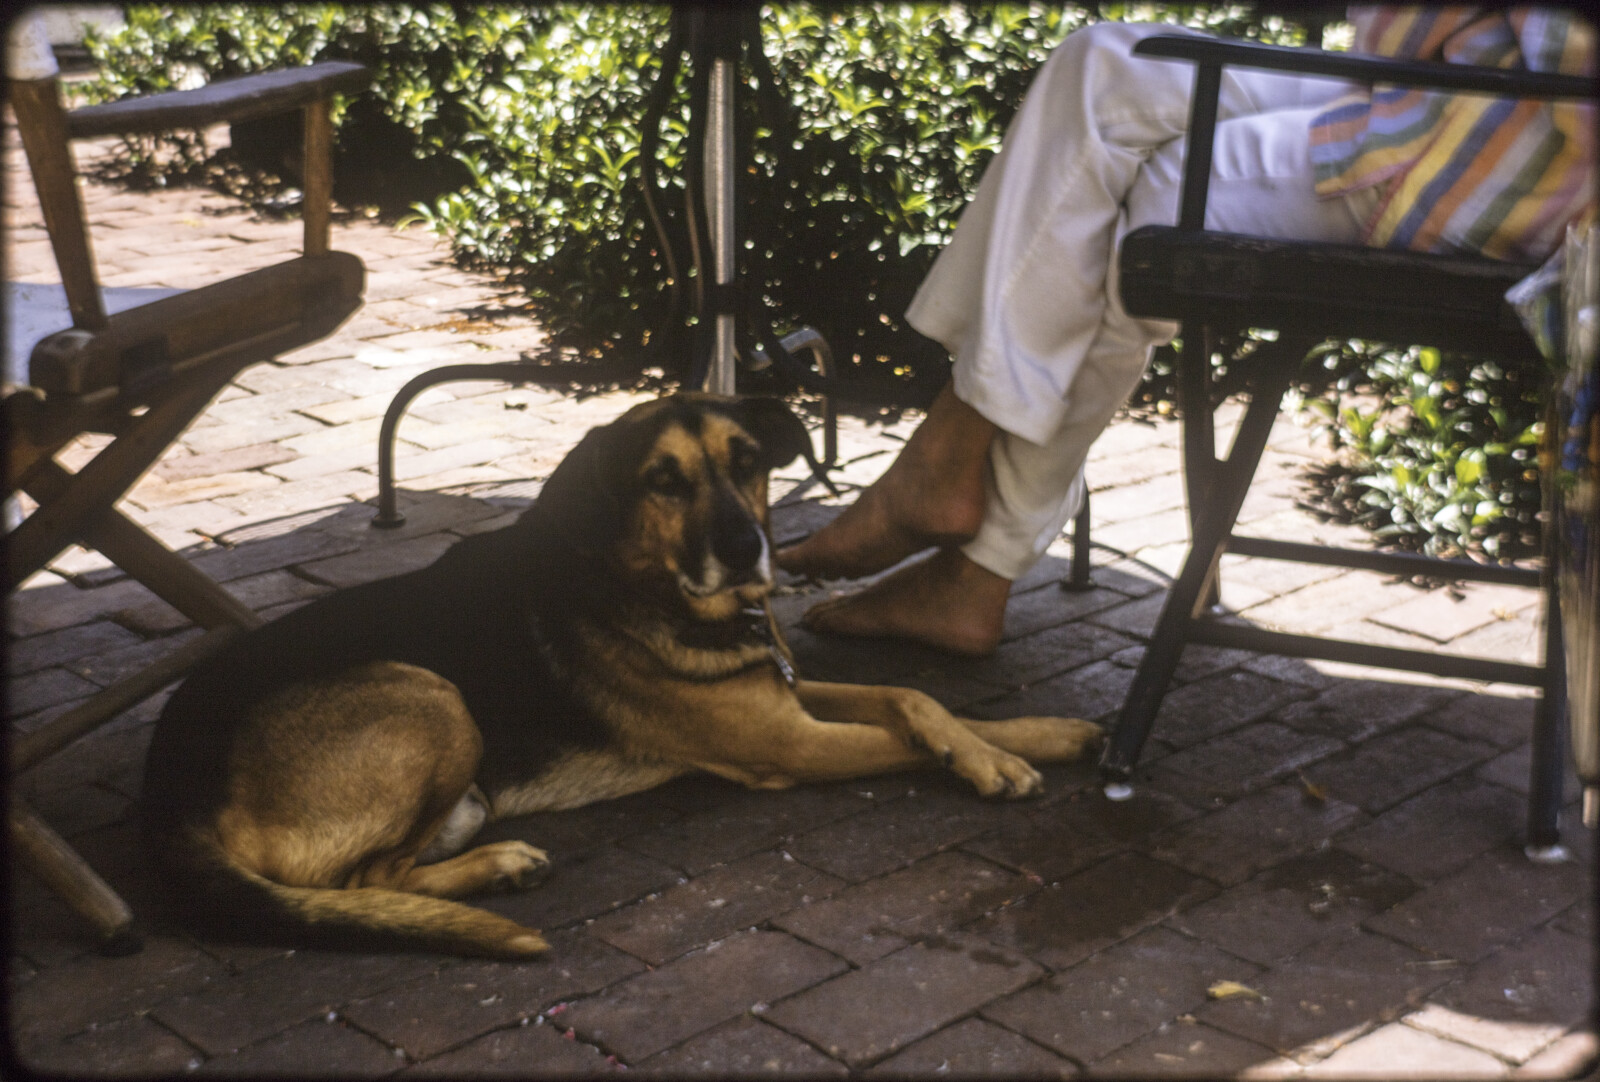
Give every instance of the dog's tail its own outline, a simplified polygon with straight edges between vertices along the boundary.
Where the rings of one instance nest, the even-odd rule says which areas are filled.
[[[286,942],[299,946],[367,949],[405,947],[510,960],[529,958],[549,949],[541,933],[498,914],[451,900],[377,887],[340,889],[290,886],[268,879],[230,859],[225,852],[192,842],[162,854],[181,885],[179,907],[191,921],[223,934],[237,934],[243,927],[251,936]]]

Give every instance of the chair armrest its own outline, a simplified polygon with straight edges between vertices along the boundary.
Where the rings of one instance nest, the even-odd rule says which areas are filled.
[[[1136,43],[1135,54],[1185,60],[1201,64],[1257,68],[1359,82],[1422,87],[1535,99],[1595,98],[1596,83],[1588,77],[1470,65],[1405,60],[1316,49],[1182,35],[1156,35]]]
[[[193,90],[175,91],[80,108],[67,114],[68,135],[74,139],[114,134],[148,133],[185,128],[200,128],[219,123],[247,120],[301,108],[340,92],[358,92],[370,84],[370,73],[364,65],[345,61],[326,61],[305,67],[267,72],[218,82]]]

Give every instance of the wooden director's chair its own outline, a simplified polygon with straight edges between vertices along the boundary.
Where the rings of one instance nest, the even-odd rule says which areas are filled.
[[[61,278],[61,290],[35,285],[7,287],[7,323],[54,330],[33,345],[25,366],[8,361],[3,402],[5,499],[11,503],[21,491],[38,504],[5,538],[3,572],[7,596],[72,543],[94,548],[208,632],[29,733],[11,733],[10,769],[16,776],[169,684],[239,631],[260,622],[250,609],[116,509],[119,500],[240,370],[329,335],[360,306],[366,271],[358,257],[329,249],[331,194],[331,96],[365,89],[370,77],[359,63],[332,62],[224,81],[206,87],[64,111],[52,62],[47,53],[23,74],[8,79],[10,95]],[[294,110],[305,112],[303,255],[190,291],[102,291],[97,282],[70,144],[71,139],[202,127]],[[96,928],[108,953],[128,953],[140,947],[126,903],[19,798],[7,809],[10,838],[16,857]],[[70,473],[54,454],[85,432],[115,437],[82,469]],[[54,300],[55,314],[26,308]]]
[[[1122,798],[1184,648],[1191,643],[1538,687],[1544,692],[1535,713],[1527,835],[1529,856],[1558,859],[1565,682],[1559,614],[1539,571],[1398,553],[1364,551],[1234,534],[1234,526],[1282,401],[1310,348],[1332,337],[1428,345],[1498,358],[1511,367],[1543,366],[1542,360],[1504,294],[1535,268],[1482,258],[1444,256],[1216,233],[1203,229],[1222,68],[1231,65],[1374,83],[1543,100],[1594,98],[1595,86],[1583,77],[1410,61],[1166,34],[1143,40],[1134,52],[1196,64],[1196,81],[1178,224],[1137,229],[1123,240],[1119,283],[1125,307],[1133,316],[1181,321],[1181,348],[1177,370],[1191,543],[1099,764],[1110,796]],[[1382,573],[1545,588],[1545,663],[1534,666],[1289,634],[1206,618],[1216,599],[1220,557],[1225,553],[1369,570]],[[1220,335],[1237,336],[1252,327],[1277,330],[1277,340],[1258,342],[1254,354],[1233,364],[1245,367],[1249,403],[1226,458],[1216,457],[1209,357]]]

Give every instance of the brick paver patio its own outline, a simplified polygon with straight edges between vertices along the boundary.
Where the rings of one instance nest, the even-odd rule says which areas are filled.
[[[1048,770],[1048,795],[1027,804],[987,804],[937,772],[764,794],[698,778],[622,801],[495,826],[551,850],[557,871],[535,892],[484,903],[549,930],[554,950],[541,962],[505,965],[427,955],[289,951],[193,939],[168,921],[129,822],[156,699],[17,779],[16,788],[130,900],[149,935],[142,954],[105,959],[62,905],[25,873],[11,877],[8,1019],[12,1053],[27,1065],[72,1075],[181,1072],[296,1075],[665,1073],[822,1075],[1565,1077],[1593,1062],[1593,843],[1567,812],[1568,863],[1531,864],[1520,851],[1531,707],[1525,691],[1191,648],[1159,721],[1131,802],[1107,802],[1089,765]],[[456,383],[427,393],[402,426],[399,471],[410,522],[394,533],[369,530],[377,421],[391,394],[413,374],[444,362],[514,358],[541,338],[491,280],[453,268],[436,239],[359,218],[335,225],[335,246],[360,254],[370,271],[367,306],[331,340],[246,372],[133,492],[124,509],[268,617],[339,587],[422,565],[462,535],[507,522],[585,429],[613,418],[641,397]],[[1015,587],[1004,644],[992,659],[956,661],[916,647],[823,640],[794,625],[825,585],[788,582],[776,604],[809,676],[910,684],[978,717],[1042,711],[1109,719],[1123,697],[1186,537],[1176,424],[1119,420],[1094,450],[1096,588],[1083,594],[1058,589],[1067,562],[1054,554]],[[25,731],[197,633],[174,611],[91,553],[70,550],[10,601],[7,686],[12,726]],[[1426,590],[1367,574],[1229,558],[1223,601],[1245,618],[1292,629],[1533,660],[1538,644],[1534,596],[1489,587]],[[223,196],[189,189],[136,194],[90,183],[87,199],[107,284],[184,286],[274,260],[298,235],[293,224],[258,221]],[[1259,531],[1304,538],[1357,538],[1296,509],[1300,467],[1324,451],[1286,419],[1243,517]],[[10,278],[49,281],[54,267],[13,136],[6,146],[5,254]],[[880,472],[917,418],[889,424],[843,421],[844,480],[860,485]],[[803,534],[834,511],[814,501],[778,513],[779,540]]]

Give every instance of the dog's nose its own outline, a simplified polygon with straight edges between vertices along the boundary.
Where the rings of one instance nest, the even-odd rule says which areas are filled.
[[[739,502],[730,496],[722,495],[718,500],[714,511],[712,546],[713,555],[732,573],[741,574],[752,570],[759,560],[764,548],[764,539],[759,525]]]

